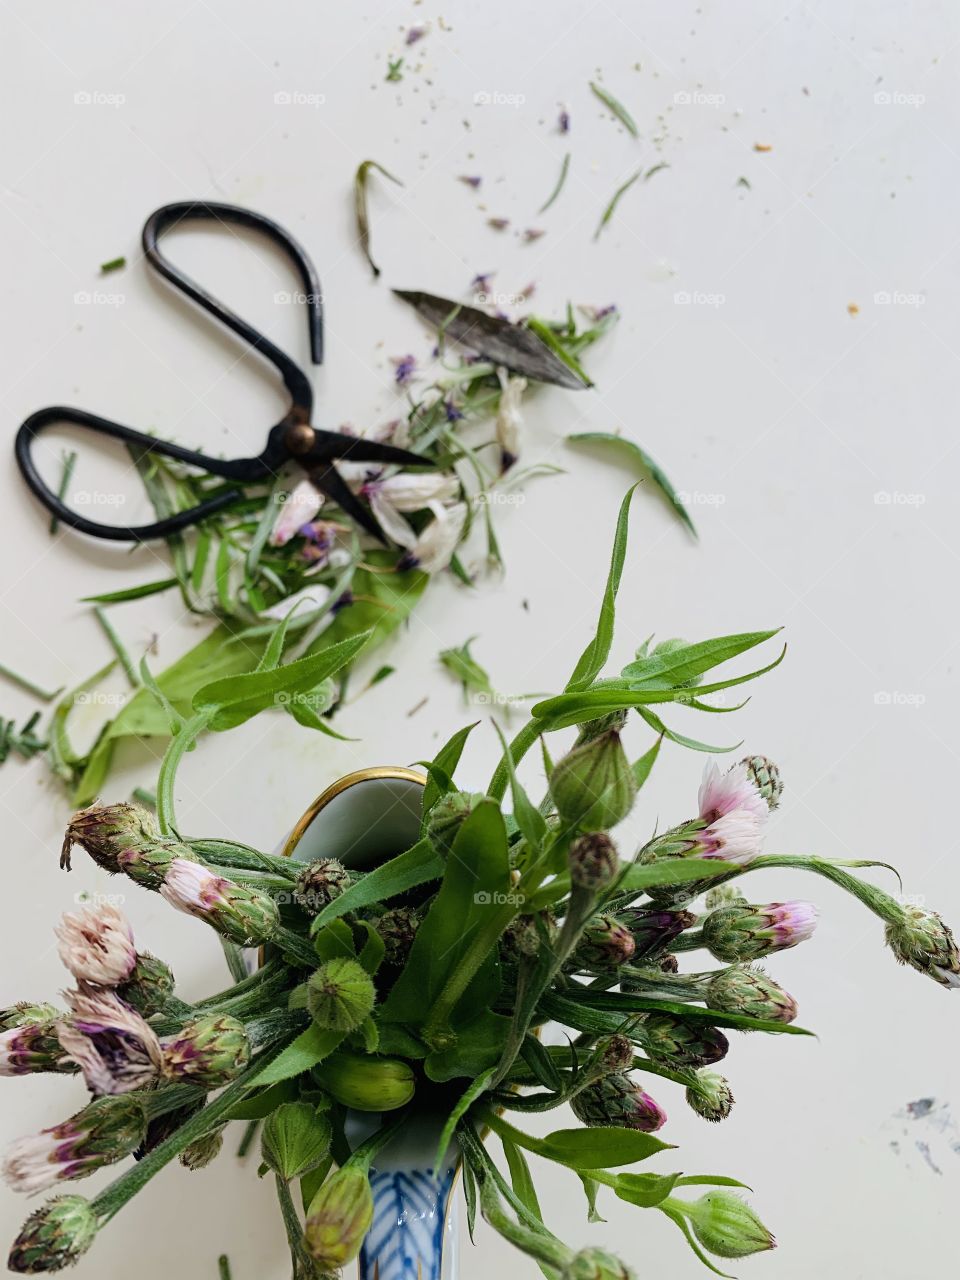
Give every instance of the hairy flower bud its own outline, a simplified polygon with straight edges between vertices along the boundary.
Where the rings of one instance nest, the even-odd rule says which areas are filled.
[[[141,1143],[146,1132],[146,1118],[142,1105],[131,1097],[102,1097],[93,1100],[82,1110],[60,1124],[18,1140],[11,1146],[3,1163],[3,1177],[15,1191],[30,1194],[46,1189],[59,1181],[81,1178],[132,1153]]]
[[[384,962],[400,968],[407,960],[422,918],[417,911],[410,907],[402,906],[386,910],[372,922],[385,947]]]
[[[781,950],[788,949],[811,937],[816,927],[818,911],[813,904],[799,901],[763,905],[735,904],[720,908],[706,916],[703,923],[704,943],[716,958],[727,963],[749,962]]]
[[[173,973],[164,962],[148,953],[142,952],[137,955],[135,966],[128,979],[117,987],[117,995],[145,1018],[161,1011],[172,996],[175,984]]]
[[[373,980],[359,962],[351,958],[339,957],[323,963],[307,980],[307,1009],[316,1024],[321,1028],[349,1032],[357,1029],[372,1012],[376,997]]]
[[[591,971],[608,971],[616,969],[630,961],[634,954],[635,946],[633,937],[628,927],[612,914],[597,914],[587,922],[573,952],[572,963],[574,967]]]
[[[622,1260],[604,1250],[597,1248],[587,1248],[578,1252],[563,1269],[560,1280],[636,1280],[635,1274]]]
[[[613,729],[600,736],[574,748],[556,764],[549,782],[550,792],[559,814],[567,822],[587,831],[598,831],[613,827],[625,818],[632,808],[636,797],[636,782],[618,733]]]
[[[351,883],[351,875],[336,858],[320,858],[305,865],[298,875],[293,896],[297,904],[310,915],[317,915],[331,902],[340,896]]]
[[[759,755],[745,757],[740,763],[745,766],[748,776],[766,802],[771,811],[778,807],[783,790],[783,783],[778,766],[767,757]]]
[[[47,1003],[32,1003],[25,1000],[0,1011],[0,1031],[30,1024],[45,1024],[55,1021],[62,1016],[55,1006]]]
[[[627,709],[619,709],[581,724],[578,728],[578,735],[574,746],[579,746],[603,736],[612,730],[619,733],[627,723]]]
[[[686,1089],[685,1098],[691,1109],[703,1118],[711,1122],[719,1122],[729,1116],[734,1103],[733,1093],[726,1078],[718,1073],[707,1070],[701,1070],[696,1073],[696,1083]]]
[[[12,1026],[7,1030],[0,1032],[0,1076],[14,1076],[39,1072],[74,1072],[78,1067],[66,1055],[57,1035],[57,1022],[52,1020],[41,1022],[30,1022]]]
[[[321,1271],[336,1271],[355,1258],[372,1223],[374,1204],[367,1174],[358,1168],[347,1165],[336,1172],[324,1182],[309,1205],[305,1226],[305,1242],[307,1250]]]
[[[188,845],[162,838],[151,814],[138,807],[127,803],[107,806],[91,806],[75,814],[68,825],[61,852],[60,866],[69,870],[71,865],[71,848],[76,843],[80,844],[100,867],[111,874],[124,873],[146,888],[158,889],[173,858],[196,860]]]
[[[885,930],[885,938],[899,963],[909,965],[947,987],[960,987],[960,953],[951,930],[936,913],[930,912],[916,905],[904,907],[901,919],[888,923]]]
[[[633,1043],[627,1035],[617,1033],[610,1036],[600,1044],[600,1060],[603,1067],[608,1073],[621,1073],[627,1071],[633,1065],[634,1051]]]
[[[223,1144],[223,1128],[218,1128],[198,1138],[181,1151],[178,1158],[181,1165],[188,1170],[197,1171],[207,1166],[220,1154]]]
[[[683,910],[669,910],[653,911],[635,908],[620,912],[620,919],[630,932],[635,943],[634,962],[659,956],[668,950],[672,942],[683,932],[694,925],[698,919],[693,913]]]
[[[660,1105],[625,1073],[612,1073],[586,1087],[572,1098],[571,1107],[577,1118],[587,1126],[615,1126],[651,1133],[662,1127],[667,1117]]]
[[[452,791],[441,797],[432,808],[427,819],[426,833],[436,852],[445,858],[449,855],[457,835],[464,822],[484,796],[480,793],[470,793],[459,791]]]
[[[406,1105],[414,1096],[416,1085],[414,1074],[410,1065],[402,1060],[341,1051],[333,1054],[313,1069],[312,1074],[317,1083],[335,1099],[344,1105],[360,1111],[383,1112],[397,1109]]]
[[[574,886],[596,892],[606,888],[617,875],[619,860],[616,846],[605,832],[597,831],[574,838],[569,848],[568,859],[571,881]]]
[[[638,1030],[644,1047],[653,1059],[675,1067],[703,1067],[722,1060],[729,1051],[729,1041],[717,1028],[669,1013],[654,1013],[645,1017]]]
[[[795,999],[760,969],[748,967],[732,967],[718,972],[710,979],[706,991],[706,1002],[709,1008],[728,1013],[743,1014],[760,1019],[789,1023],[796,1018],[798,1010]]]
[[[775,1239],[749,1205],[737,1196],[727,1190],[712,1190],[685,1208],[694,1234],[701,1245],[709,1252],[723,1258],[736,1258],[775,1248]]]
[[[276,903],[265,892],[237,884],[217,874],[198,863],[177,857],[170,862],[160,886],[160,891],[165,900],[177,909],[207,922],[220,933],[241,946],[261,944],[269,941],[279,927],[279,913]]]
[[[9,1257],[8,1266],[11,1271],[23,1274],[34,1274],[57,1271],[74,1264],[91,1247],[98,1230],[97,1217],[88,1200],[79,1195],[65,1195],[54,1198],[30,1215],[13,1245]]]
[[[111,991],[82,988],[78,991],[65,993],[72,1013],[57,1026],[57,1037],[69,1058],[79,1066],[91,1091],[98,1095],[126,1093],[155,1083],[159,1075],[162,1056],[160,1044],[155,1032],[138,1012],[127,1005]]]
[[[243,1022],[227,1014],[209,1014],[192,1019],[173,1037],[166,1041],[163,1047],[162,1072],[168,1079],[196,1084],[209,1089],[217,1088],[235,1078],[250,1063],[251,1047]]]

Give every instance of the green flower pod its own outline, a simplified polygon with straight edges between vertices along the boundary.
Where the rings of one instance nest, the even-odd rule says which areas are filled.
[[[320,1271],[334,1272],[356,1258],[372,1222],[374,1205],[372,1192],[366,1172],[348,1165],[336,1172],[323,1183],[311,1202],[306,1215],[305,1232],[306,1249]]]
[[[58,1271],[77,1262],[92,1245],[98,1230],[97,1218],[88,1200],[79,1195],[64,1195],[51,1200],[30,1215],[13,1245],[8,1260],[8,1268],[15,1273],[30,1274]]]
[[[337,1052],[312,1069],[312,1073],[316,1082],[339,1102],[360,1111],[385,1112],[405,1106],[414,1096],[416,1085],[413,1071],[409,1064],[399,1059]]]
[[[632,809],[636,796],[636,783],[617,731],[609,730],[601,736],[574,748],[558,762],[550,778],[550,792],[559,814],[565,821],[586,831],[602,831],[617,825]]]
[[[685,1208],[693,1233],[703,1248],[717,1256],[725,1258],[739,1258],[774,1248],[777,1242],[750,1206],[739,1197],[726,1190],[712,1190]]]
[[[377,997],[372,979],[360,963],[350,957],[331,959],[320,966],[307,981],[307,1009],[316,1024],[324,1029],[348,1032],[357,1029],[372,1012]]]

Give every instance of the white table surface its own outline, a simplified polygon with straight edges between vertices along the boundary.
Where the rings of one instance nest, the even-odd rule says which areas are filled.
[[[204,745],[182,770],[183,825],[271,845],[327,781],[359,765],[427,756],[470,712],[437,665],[437,651],[477,633],[475,653],[505,691],[557,688],[590,629],[625,471],[562,445],[569,431],[621,429],[645,444],[693,501],[702,539],[696,546],[650,491],[636,499],[615,656],[624,659],[648,633],[694,637],[784,624],[791,652],[735,718],[677,719],[678,726],[776,757],[788,784],[768,848],[896,861],[911,892],[960,922],[956,786],[958,259],[958,15],[947,3],[589,3],[451,5],[186,2],[148,7],[3,0],[0,102],[6,124],[0,189],[2,404],[7,439],[35,407],[64,402],[230,454],[256,452],[283,402],[271,379],[146,272],[138,250],[139,226],[155,205],[190,197],[232,200],[272,215],[302,238],[318,264],[327,301],[328,362],[314,377],[320,424],[372,426],[398,411],[389,357],[429,349],[421,325],[387,292],[390,284],[461,297],[481,270],[508,294],[535,280],[540,311],[616,301],[623,323],[590,357],[596,391],[543,393],[529,409],[523,461],[562,464],[568,473],[529,484],[525,502],[497,512],[508,571],[469,592],[442,580],[384,656],[401,670],[342,716],[356,742],[332,743],[273,715]],[[816,941],[771,962],[819,1039],[737,1038],[726,1064],[738,1105],[725,1125],[705,1126],[667,1085],[661,1092],[678,1152],[657,1167],[742,1176],[782,1247],[735,1270],[779,1280],[819,1275],[904,1280],[953,1256],[960,1156],[942,1133],[892,1118],[917,1097],[949,1103],[957,1083],[957,998],[893,964],[875,920],[821,881],[770,873],[755,888],[773,898],[810,894],[824,904]],[[95,545],[65,532],[54,541],[8,461],[1,473],[3,661],[53,685],[79,680],[104,660],[103,640],[80,596],[161,575],[154,551]],[[270,1190],[230,1154],[198,1175],[170,1168],[113,1223],[75,1275],[210,1280],[226,1246],[237,1280],[280,1280],[289,1270]],[[6,909],[0,1001],[52,998],[64,982],[50,933],[58,912],[108,883],[84,858],[68,880],[56,868],[67,805],[40,764],[1,770]],[[292,278],[262,247],[184,231],[176,256],[302,360],[307,355],[301,310],[273,301]],[[540,1165],[546,1217],[571,1243],[608,1243],[648,1275],[704,1275],[665,1218],[606,1199],[606,1225],[588,1227],[576,1178]],[[223,980],[215,939],[147,894],[127,895],[140,943],[170,960],[188,994]],[[4,1141],[61,1118],[83,1099],[76,1080],[4,1081],[0,1117]],[[636,834],[691,813],[703,757],[666,749],[637,817]],[[199,635],[167,596],[113,612],[135,652],[157,635],[162,665]],[[350,180],[366,156],[403,178],[403,190],[377,182],[371,216],[383,277],[375,284],[354,243]],[[536,1269],[482,1226],[462,1274],[535,1276]],[[590,240],[603,205],[630,172],[669,164],[630,192],[599,243]],[[483,726],[464,757],[465,781],[482,786],[497,752],[493,730]],[[632,109],[641,137],[632,141],[589,94],[598,77]],[[150,752],[132,749],[108,799],[154,776]],[[6,1192],[0,1200],[5,1240],[30,1206]],[[566,149],[574,159],[563,196],[540,217]],[[408,56],[402,83],[384,83],[388,56]],[[4,688],[3,714],[21,714],[30,700]],[[90,455],[74,485],[94,484],[103,462]],[[101,279],[98,264],[123,253],[127,269]],[[427,37],[406,51],[405,30],[426,23]],[[566,139],[554,127],[561,104],[573,120]],[[486,217],[509,216],[513,230],[497,236]],[[531,245],[513,233],[528,226],[548,233]],[[914,1146],[930,1138],[936,1171]],[[482,175],[478,194],[455,179]]]

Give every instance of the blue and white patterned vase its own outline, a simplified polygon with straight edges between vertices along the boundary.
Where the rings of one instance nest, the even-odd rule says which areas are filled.
[[[459,1169],[455,1150],[449,1151],[446,1166],[435,1176],[433,1166],[445,1116],[424,1113],[411,1123],[379,1154],[371,1175],[375,1215],[358,1260],[358,1280],[454,1280],[457,1273],[457,1216],[451,1204]],[[327,789],[301,817],[280,851],[301,861],[334,856],[350,868],[367,870],[411,847],[419,839],[423,776],[406,768],[382,767],[351,773]],[[346,1134],[353,1147],[380,1126],[380,1117],[374,1114],[351,1112]]]

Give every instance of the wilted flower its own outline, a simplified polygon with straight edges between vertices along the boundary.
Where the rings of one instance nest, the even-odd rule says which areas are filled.
[[[81,1178],[132,1153],[141,1142],[146,1131],[146,1119],[142,1104],[131,1098],[97,1098],[75,1115],[60,1124],[17,1140],[11,1147],[3,1163],[3,1176],[13,1190],[27,1194],[39,1192],[61,1181]]]
[[[15,1273],[30,1274],[57,1271],[75,1263],[92,1245],[98,1229],[97,1217],[88,1200],[78,1195],[64,1195],[53,1199],[34,1212],[27,1220],[12,1247],[8,1262],[9,1269]]]
[[[279,514],[271,531],[269,540],[271,545],[277,547],[284,546],[308,524],[315,519],[324,501],[324,496],[311,480],[302,477],[282,496]]]
[[[507,471],[518,459],[520,451],[520,432],[523,421],[521,406],[522,397],[527,387],[527,380],[519,376],[508,376],[502,369],[498,371],[501,385],[501,392],[496,419],[496,438],[500,448],[500,458],[501,472]]]
[[[91,1091],[97,1095],[120,1094],[151,1084],[158,1078],[161,1064],[160,1043],[155,1033],[142,1017],[110,991],[83,989],[65,993],[72,1013],[57,1026],[57,1037],[68,1058],[79,1066]]]
[[[430,504],[434,516],[401,558],[397,566],[401,571],[417,568],[428,574],[439,572],[448,566],[463,532],[467,516],[467,505],[461,502],[448,506]]]
[[[101,987],[114,987],[130,978],[136,963],[137,954],[130,925],[121,912],[108,902],[73,913],[65,913],[55,931],[59,943],[58,952],[62,962],[78,981]]]
[[[571,125],[570,116],[566,109],[561,109],[558,116],[557,128],[559,133],[563,134],[567,134],[570,130]]]
[[[633,1043],[627,1035],[618,1033],[610,1036],[600,1043],[599,1048],[601,1064],[606,1074],[625,1072],[633,1065],[634,1055]]]
[[[639,1027],[638,1034],[651,1057],[675,1067],[700,1067],[710,1065],[723,1059],[729,1050],[729,1041],[717,1028],[669,1013],[655,1013],[647,1016]]]
[[[607,887],[616,876],[619,866],[619,860],[616,845],[605,832],[593,832],[576,837],[571,843],[568,855],[568,863],[572,885],[596,892]]]
[[[71,848],[79,843],[101,868],[111,874],[123,872],[147,888],[157,888],[169,863],[176,856],[192,860],[194,856],[188,846],[162,838],[152,816],[139,807],[129,804],[117,804],[106,806],[94,805],[75,813],[67,827],[61,852],[60,866],[69,871],[71,864]]]
[[[412,547],[417,541],[417,535],[402,513],[412,513],[437,503],[443,503],[454,499],[460,491],[460,481],[456,474],[435,471],[422,473],[400,472],[388,477],[369,480],[362,485],[360,493],[367,498],[378,521],[389,537],[399,545],[406,548]]]
[[[708,1251],[720,1257],[731,1258],[743,1257],[775,1247],[775,1239],[749,1205],[733,1193],[723,1190],[711,1190],[698,1200],[683,1207],[694,1234],[701,1245]]]
[[[482,180],[482,176],[459,175],[458,180],[466,185],[470,186],[472,189],[477,190],[481,186]]]
[[[549,780],[550,793],[563,820],[589,831],[603,830],[614,826],[627,816],[633,806],[636,795],[636,782],[618,733],[612,730],[574,748],[558,761]]]
[[[624,1073],[613,1073],[589,1085],[572,1098],[571,1107],[577,1118],[587,1126],[615,1126],[646,1132],[655,1132],[666,1122],[666,1114],[656,1101]]]
[[[718,1073],[707,1070],[701,1070],[696,1072],[696,1084],[690,1086],[686,1089],[685,1098],[692,1110],[706,1120],[716,1123],[721,1121],[729,1115],[734,1103],[734,1098],[729,1083],[726,1078]]]
[[[904,908],[900,918],[887,924],[884,937],[900,963],[909,965],[943,985],[952,988],[960,986],[960,953],[951,930],[936,913],[928,911],[916,905],[911,905]]]
[[[703,925],[704,943],[716,958],[727,963],[749,962],[781,950],[788,949],[811,937],[816,927],[819,909],[813,904],[801,900],[763,905],[735,904],[719,908],[705,917]]]
[[[409,28],[406,34],[405,42],[408,47],[418,42],[428,34],[429,30],[429,26],[423,25],[417,25]]]
[[[370,976],[359,962],[349,957],[338,957],[324,963],[307,979],[307,1009],[316,1024],[324,1029],[348,1032],[357,1029],[372,1012],[376,997],[375,987]]]
[[[641,908],[632,908],[621,912],[620,917],[633,936],[635,946],[634,961],[655,957],[668,950],[671,944],[680,934],[694,925],[698,919],[693,913],[683,910],[645,910]]]
[[[170,864],[159,891],[165,900],[177,909],[204,920],[222,934],[241,946],[253,945],[269,941],[279,926],[279,915],[276,903],[263,892],[237,884],[216,874],[199,863],[175,858]]]
[[[298,875],[294,892],[294,901],[309,914],[315,915],[336,898],[340,896],[351,883],[351,876],[340,861],[334,858],[320,858],[306,864]]]
[[[173,993],[175,985],[173,973],[164,962],[148,953],[138,953],[135,965],[128,979],[117,988],[117,995],[145,1018],[163,1010]]]
[[[413,378],[416,371],[417,361],[411,353],[404,356],[391,358],[395,371],[394,375],[396,384],[401,387],[408,385]]]
[[[372,922],[385,947],[384,958],[386,963],[398,966],[403,965],[408,957],[421,921],[420,915],[411,907],[402,906],[388,909]]]
[[[518,915],[510,923],[501,935],[500,942],[500,953],[502,958],[508,961],[517,963],[526,958],[533,957],[539,953],[541,941],[536,921],[531,915]]]
[[[348,1165],[335,1173],[324,1182],[311,1202],[306,1214],[305,1239],[307,1249],[320,1271],[336,1271],[357,1256],[364,1238],[372,1223],[374,1204],[367,1174],[360,1169]]]
[[[178,1158],[180,1164],[185,1168],[192,1171],[198,1171],[206,1167],[219,1155],[223,1145],[223,1129],[219,1128],[201,1136],[181,1151]]]
[[[27,1022],[0,1032],[0,1076],[14,1076],[38,1072],[73,1072],[77,1067],[65,1055],[57,1033],[57,1022],[54,1018],[40,1022]]]
[[[798,1010],[795,999],[760,969],[748,967],[732,967],[720,971],[711,978],[706,989],[706,1002],[709,1007],[723,1012],[743,1014],[761,1019],[790,1023],[796,1018]]]
[[[634,953],[635,945],[629,929],[614,915],[607,913],[593,916],[586,924],[572,954],[572,963],[575,968],[604,972],[616,969],[630,961]]]
[[[209,1014],[192,1019],[173,1037],[164,1042],[162,1053],[162,1073],[170,1080],[196,1084],[208,1089],[218,1088],[235,1078],[250,1063],[251,1047],[243,1023],[236,1018],[225,1014]]]

